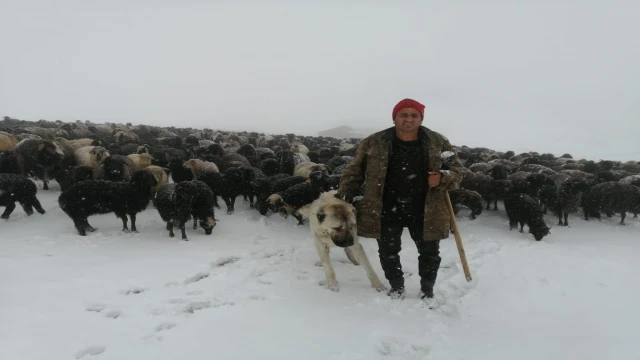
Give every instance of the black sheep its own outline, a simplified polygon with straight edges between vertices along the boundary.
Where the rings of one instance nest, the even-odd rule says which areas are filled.
[[[55,175],[55,179],[58,183],[60,185],[60,189],[63,191],[72,185],[81,181],[90,180],[94,180],[94,169],[89,166],[78,166],[62,170],[58,170]]]
[[[277,154],[280,164],[281,172],[285,174],[292,175],[294,174],[295,166],[296,166],[294,158],[294,152],[290,150],[284,150]]]
[[[183,166],[184,162],[181,158],[174,158],[169,161],[168,167],[171,177],[174,183],[179,183],[183,181],[189,181],[193,179],[193,172],[189,169]]]
[[[278,191],[273,191],[275,184],[282,180],[292,178],[297,178],[291,182],[291,185],[287,182],[279,183],[283,186],[289,187],[294,184],[300,183],[306,180],[302,177],[296,177],[284,174],[278,174],[264,178],[259,178],[251,182],[254,194],[256,194],[255,208],[259,211],[261,215],[266,215],[270,209],[267,200],[269,196]]]
[[[235,209],[234,208],[236,197],[242,194],[244,185],[242,173],[238,168],[232,167],[226,170],[223,174],[219,173],[206,173],[200,176],[198,179],[208,185],[214,193],[215,197],[220,196],[224,200],[227,207],[227,214],[233,214]],[[215,199],[215,205],[219,207]]]
[[[294,185],[282,191],[272,194],[267,200],[271,209],[275,212],[280,212],[286,215],[293,215],[298,221],[298,225],[303,225],[303,220],[301,215],[297,214],[297,210],[306,205],[311,203],[320,197],[321,193],[325,191],[325,189],[328,185],[327,180],[320,172],[310,174],[318,176],[310,176],[308,181]]]
[[[188,240],[185,229],[186,222],[192,217],[193,221],[194,230],[197,229],[198,219],[206,235],[210,235],[216,224],[214,212],[214,195],[210,188],[204,183],[199,181],[184,181],[178,184],[173,183],[163,185],[157,192],[153,202],[161,217],[167,224],[166,228],[169,232],[169,237],[174,237],[173,226],[176,221],[181,231],[183,240]]]
[[[19,202],[23,209],[28,216],[33,215],[33,209],[34,207],[39,214],[44,214],[45,212],[36,196],[37,190],[35,183],[23,176],[15,174],[6,174],[2,173],[0,176],[0,206],[6,207],[4,212],[0,217],[2,219],[8,219],[15,208],[15,202]]]
[[[549,190],[544,188],[541,191],[541,198],[544,204],[545,203],[552,213],[558,216],[558,225],[568,226],[568,213],[578,210],[582,202],[582,196],[590,191],[590,187],[585,180],[578,178],[571,178],[558,186],[554,196],[547,195]]]
[[[131,179],[131,175],[136,168],[136,166],[132,159],[123,155],[111,155],[103,160],[98,171],[98,179],[109,181],[115,181],[126,182]]]
[[[123,231],[129,232],[127,224],[127,214],[131,220],[131,230],[137,232],[135,223],[137,213],[145,210],[152,196],[151,188],[158,184],[156,179],[150,172],[143,170],[134,173],[128,183],[99,180],[90,180],[77,183],[62,192],[58,199],[59,206],[73,221],[79,235],[86,236],[87,231],[92,232],[96,230],[88,223],[87,218],[92,215],[99,214],[115,213],[116,217],[122,219],[123,225]]]
[[[486,210],[490,210],[490,205],[492,202],[494,206],[493,211],[498,210],[497,204],[498,200],[504,200],[506,196],[510,193],[512,184],[510,180],[497,180],[489,180],[488,185],[486,188],[485,194],[482,195],[486,203]]]
[[[262,160],[258,163],[257,167],[261,169],[265,174],[267,176],[272,176],[281,173],[281,167],[280,163],[277,159],[270,157],[267,158]],[[271,154],[265,154],[268,155],[274,156]]]
[[[609,218],[615,213],[621,213],[621,218],[620,224],[624,226],[624,221],[626,217],[626,212],[636,213],[640,213],[640,188],[630,184],[622,184],[618,182],[607,182],[593,186],[590,190],[584,202],[584,215],[586,221],[591,217],[600,218],[600,212],[604,211]]]
[[[505,207],[509,220],[510,229],[516,228],[519,223],[521,234],[523,231],[524,224],[527,224],[529,231],[534,237],[536,241],[540,241],[542,238],[550,233],[548,228],[543,219],[542,209],[539,206],[537,201],[527,194],[518,193],[509,195],[504,202]]]
[[[9,173],[16,174],[19,172],[19,168],[17,159],[14,154],[10,149],[5,151],[0,151],[0,173]]]
[[[251,209],[255,208],[254,207],[254,199],[258,194],[254,192],[252,184],[254,180],[262,178],[267,178],[263,171],[257,168],[251,167],[242,166],[238,168],[241,172],[243,177],[243,195],[245,201],[249,200]]]
[[[495,164],[489,171],[489,175],[495,180],[504,180],[508,179],[509,171],[506,165],[500,164]]]
[[[471,210],[471,219],[475,219],[479,215],[482,213],[484,205],[482,201],[482,197],[478,192],[459,188],[454,190],[449,191],[450,199],[454,208],[455,214],[459,212],[461,208],[465,207]]]

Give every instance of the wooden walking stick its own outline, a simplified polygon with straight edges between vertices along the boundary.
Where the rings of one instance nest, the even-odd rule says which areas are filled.
[[[458,228],[454,210],[452,205],[448,191],[445,191],[445,198],[450,215],[451,219],[451,226],[453,230],[456,243],[463,268],[466,279],[468,282],[472,280],[462,241],[459,230]]]

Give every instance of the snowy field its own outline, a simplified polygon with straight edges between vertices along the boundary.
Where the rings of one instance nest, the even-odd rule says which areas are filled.
[[[88,221],[99,230],[84,238],[77,235],[71,221],[57,206],[59,187],[53,182],[51,191],[42,191],[39,183],[39,198],[47,214],[27,217],[19,205],[9,220],[0,222],[0,360],[47,360],[84,359],[114,360],[213,359],[434,359],[443,360],[640,359],[637,331],[640,263],[640,221],[629,216],[626,227],[618,225],[619,217],[586,223],[578,214],[569,217],[570,228],[558,227],[552,215],[546,218],[552,234],[536,243],[531,235],[511,232],[501,203],[499,212],[484,212],[477,220],[459,219],[461,230],[474,281],[466,283],[453,237],[442,242],[442,264],[434,292],[447,303],[435,310],[424,308],[418,299],[417,250],[405,230],[401,255],[408,292],[405,300],[392,300],[371,288],[363,270],[349,263],[343,251],[332,249],[332,257],[341,289],[336,294],[321,286],[325,276],[317,260],[308,226],[296,226],[296,221],[278,216],[262,217],[239,198],[233,216],[217,210],[218,223],[211,236],[188,229],[189,242],[169,238],[164,224],[152,206],[138,216],[138,233],[121,233],[121,221],[113,215],[93,216]],[[361,239],[379,277],[385,279],[379,264],[375,239]]]

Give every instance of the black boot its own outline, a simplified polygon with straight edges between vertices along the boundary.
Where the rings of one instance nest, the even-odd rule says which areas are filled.
[[[404,298],[405,289],[404,284],[404,279],[402,276],[401,278],[392,280],[393,281],[389,281],[391,288],[387,294],[389,296],[393,299],[400,299]]]
[[[432,242],[424,242],[419,249],[420,254],[419,257],[419,270],[421,289],[420,295],[421,299],[430,298],[434,297],[433,289],[436,281],[437,275],[441,261],[439,254],[439,241],[434,241]]]

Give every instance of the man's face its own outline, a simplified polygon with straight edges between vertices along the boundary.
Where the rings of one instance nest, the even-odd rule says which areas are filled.
[[[421,115],[419,111],[415,109],[411,108],[404,108],[399,111],[396,115],[394,122],[396,129],[401,132],[405,132],[412,133],[417,131],[423,120]]]

